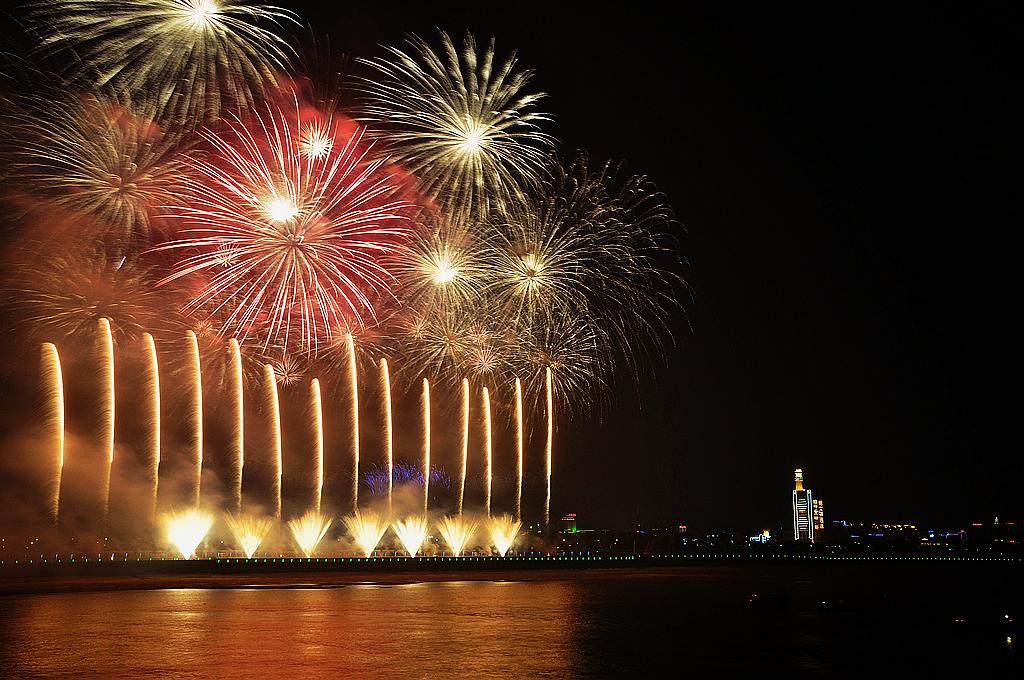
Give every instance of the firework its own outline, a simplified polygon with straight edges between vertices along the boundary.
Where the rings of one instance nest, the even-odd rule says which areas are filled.
[[[422,447],[423,483],[423,510],[425,514],[428,510],[429,506],[429,490],[431,463],[431,432],[430,409],[430,387],[428,379],[423,379],[422,404],[422,411],[423,443]]]
[[[456,500],[456,515],[461,517],[463,510],[465,485],[468,461],[470,392],[468,379],[463,378],[461,385],[460,436],[460,455],[459,478]]]
[[[482,392],[483,417],[482,424],[483,424],[484,454],[484,474],[485,484],[484,507],[485,514],[489,519],[491,510],[492,476],[492,446],[491,407],[489,391],[487,387],[483,387]]]
[[[276,377],[273,367],[267,363],[264,367],[264,389],[267,411],[267,417],[270,423],[272,465],[274,473],[272,482],[274,501],[274,517],[280,519],[281,515],[282,495],[282,476],[283,472],[282,457],[282,437],[280,417],[280,408]]]
[[[410,557],[415,557],[427,535],[427,522],[425,517],[413,516],[392,524],[392,528]]]
[[[514,382],[514,426],[515,448],[515,469],[516,483],[514,497],[514,512],[513,517],[517,522],[522,519],[522,497],[524,462],[523,457],[524,442],[523,437],[523,399],[521,381],[517,376]]]
[[[64,461],[64,440],[65,434],[64,395],[63,380],[60,359],[56,346],[51,343],[43,343],[41,354],[41,371],[46,394],[48,439],[52,442],[54,455],[54,473],[51,491],[51,519],[56,524],[59,520],[60,494]]]
[[[237,336],[242,343],[251,336],[261,336],[264,347],[276,342],[316,354],[321,342],[375,314],[375,302],[391,298],[392,275],[383,263],[406,236],[408,203],[396,197],[397,183],[380,159],[370,159],[361,129],[344,130],[340,121],[329,124],[336,137],[330,152],[315,157],[302,152],[301,129],[306,119],[318,117],[293,102],[290,108],[269,105],[247,121],[232,117],[224,134],[204,134],[214,153],[214,159],[194,165],[195,177],[186,179],[184,193],[169,213],[188,224],[184,237],[155,248],[182,253],[174,271],[161,285],[186,277],[202,277],[202,289],[185,308],[190,312],[223,312],[220,334]],[[222,254],[226,248],[232,255],[226,265]]]
[[[351,436],[352,470],[351,488],[352,508],[353,513],[358,513],[359,481],[359,408],[358,385],[358,370],[355,351],[355,340],[350,333],[345,340],[345,357],[347,364],[347,374],[349,385],[349,425]]]
[[[370,557],[388,528],[388,524],[377,514],[373,512],[358,512],[353,515],[345,518],[344,521],[350,535],[355,542],[362,550],[365,557]]]
[[[262,25],[276,26],[297,21],[291,12],[248,0],[60,0],[34,3],[28,17],[42,40],[41,48],[45,53],[74,56],[72,77],[134,97],[142,94],[155,100],[169,118],[181,124],[216,122],[223,107],[250,108],[275,81],[275,73],[286,70],[290,50],[283,40]]]
[[[263,518],[226,514],[224,520],[235,537],[247,558],[252,558],[271,528],[271,520]]]
[[[409,484],[422,485],[424,480],[422,466],[405,462],[395,462],[392,468],[391,478],[396,485]],[[376,495],[386,494],[388,474],[386,466],[376,466],[363,473],[362,482],[369,490],[371,494]],[[450,476],[442,467],[431,465],[429,477],[431,486],[440,486],[450,490],[452,484]]]
[[[190,426],[190,439],[193,468],[193,488],[192,501],[193,505],[198,506],[201,498],[201,485],[203,465],[203,399],[201,362],[198,341],[195,333],[189,329],[185,335],[187,350],[186,354],[189,372],[188,378],[189,392],[189,409],[188,418]]]
[[[114,354],[113,339],[109,319],[101,318],[98,323],[98,344],[100,367],[100,408],[101,436],[106,460],[102,496],[102,513],[104,524],[106,524],[109,508],[111,475],[114,457],[115,429],[115,413],[116,407],[114,373]]]
[[[189,559],[193,557],[198,546],[202,542],[212,525],[214,520],[212,516],[198,509],[190,509],[184,511],[168,513],[164,516],[164,523],[167,539],[179,552],[184,559]]]
[[[332,519],[323,516],[317,511],[311,510],[301,517],[288,522],[289,530],[304,556],[311,557],[315,552],[320,542],[326,534],[332,523]]]
[[[387,360],[382,358],[380,362],[380,383],[382,394],[384,451],[386,478],[387,502],[387,516],[391,517],[392,507],[393,479],[394,468],[393,453],[393,433],[391,387]]]
[[[230,453],[233,471],[233,505],[235,513],[240,513],[242,506],[242,484],[244,465],[244,408],[242,362],[241,350],[236,339],[232,338],[229,342],[229,358],[231,369],[231,374],[229,384],[232,413]]]
[[[479,301],[481,287],[486,273],[485,264],[481,257],[478,237],[470,230],[461,226],[452,226],[441,217],[434,215],[420,221],[405,249],[400,252],[396,264],[396,272],[401,284],[403,301],[424,316],[459,313],[468,310],[474,302]]]
[[[470,33],[464,37],[461,52],[446,33],[440,33],[440,53],[419,37],[408,38],[408,51],[388,47],[388,58],[359,60],[372,69],[373,75],[360,81],[366,96],[362,114],[377,129],[398,162],[419,178],[422,188],[449,214],[458,219],[487,216],[493,210],[504,210],[528,189],[538,185],[553,140],[538,128],[548,117],[534,108],[543,95],[525,92],[532,72],[515,70],[516,60],[514,54],[496,65],[493,40],[481,51]]]
[[[512,518],[508,514],[497,517],[489,518],[487,525],[487,530],[491,540],[491,543],[501,556],[504,557],[514,542],[518,534],[521,527],[521,522]]]
[[[27,117],[14,132],[23,138],[13,154],[12,162],[23,182],[36,197],[76,216],[74,227],[80,234],[114,244],[114,252],[124,252],[138,240],[149,238],[154,210],[169,200],[187,169],[185,154],[189,145],[167,133],[152,121],[153,112],[139,105],[123,105],[114,101],[84,97],[69,103],[47,101],[44,113]]]
[[[80,251],[74,254],[70,253],[48,255],[40,264],[30,265],[20,272],[12,287],[12,304],[18,317],[38,334],[49,339],[60,338],[90,338],[101,318],[107,318],[113,334],[120,340],[138,339],[144,331],[172,330],[178,327],[173,315],[167,313],[167,305],[163,296],[153,288],[148,271],[122,258],[112,262],[100,255]]]
[[[545,382],[546,407],[545,411],[546,417],[545,462],[545,499],[543,515],[543,523],[545,527],[549,527],[550,517],[551,493],[552,487],[551,483],[553,462],[554,407],[552,373],[549,367],[545,373],[546,377]]]
[[[324,447],[323,420],[320,383],[315,377],[310,384],[309,408],[314,438],[314,466],[315,474],[312,507],[314,512],[319,513],[321,508],[324,480]]]
[[[443,517],[439,523],[438,528],[453,555],[457,557],[462,554],[477,528],[477,522],[468,520],[461,517]]]
[[[152,512],[151,517],[155,520],[159,486],[159,474],[161,451],[160,426],[161,422],[160,401],[160,380],[158,358],[155,342],[151,334],[145,333],[143,338],[146,360],[146,386],[148,394],[147,405],[147,456],[149,460],[152,492]]]

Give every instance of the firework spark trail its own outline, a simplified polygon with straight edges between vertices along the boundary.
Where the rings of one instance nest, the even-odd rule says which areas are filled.
[[[161,411],[160,382],[158,358],[154,337],[149,333],[144,333],[143,339],[146,361],[146,388],[149,396],[146,401],[147,415],[146,420],[148,428],[146,440],[147,456],[150,468],[151,500],[152,505],[151,518],[155,523],[159,488],[159,473],[161,458]]]
[[[188,416],[190,428],[190,439],[193,468],[193,482],[192,505],[198,508],[201,498],[201,484],[203,468],[203,399],[200,356],[198,340],[194,331],[188,330],[186,334],[187,354],[189,374],[190,395],[191,401]]]
[[[329,152],[314,157],[304,151],[299,132],[307,114],[293,94],[293,105],[288,110],[270,105],[253,113],[251,122],[235,118],[226,122],[227,133],[203,135],[214,152],[210,161],[193,161],[194,174],[183,178],[184,190],[169,208],[169,216],[184,221],[187,226],[181,237],[158,246],[153,250],[183,252],[171,274],[157,283],[162,286],[179,279],[202,277],[202,285],[184,310],[218,315],[221,335],[235,334],[243,344],[253,335],[266,347],[280,341],[316,355],[322,340],[332,341],[338,330],[366,318],[375,319],[377,300],[393,300],[390,259],[408,235],[409,202],[397,197],[398,180],[363,142],[363,131],[341,132]]]
[[[359,481],[359,458],[360,454],[359,447],[359,407],[358,384],[358,369],[355,351],[355,340],[350,333],[346,339],[346,350],[350,396],[349,424],[351,436],[352,460],[352,472],[351,487],[352,509],[353,514],[358,513]]]
[[[237,339],[233,338],[229,342],[229,355],[230,365],[229,390],[231,397],[232,416],[231,457],[233,472],[233,488],[232,493],[234,512],[241,514],[244,464],[244,406],[242,360],[241,351]]]
[[[104,527],[108,521],[111,478],[114,454],[115,400],[114,361],[113,341],[109,319],[101,318],[98,323],[99,336],[98,341],[100,360],[100,422],[101,438],[106,456],[104,479],[101,492],[102,496],[102,514]]]
[[[306,558],[311,557],[315,552],[320,542],[326,534],[333,520],[322,515],[317,511],[310,510],[304,516],[289,521],[288,526],[297,544]]]
[[[415,557],[419,551],[426,537],[428,528],[426,517],[412,516],[403,520],[393,523],[392,528],[406,550],[410,557]]]
[[[393,478],[394,463],[393,458],[393,434],[391,388],[387,359],[381,358],[379,363],[380,371],[380,384],[382,392],[384,422],[383,427],[383,434],[386,472],[387,476],[387,516],[391,518],[392,510]]]
[[[515,467],[516,483],[514,499],[514,512],[513,519],[518,522],[522,519],[521,509],[522,501],[523,473],[524,466],[523,453],[523,400],[521,380],[517,376],[514,383],[515,393],[514,415],[515,421],[515,450],[516,460]]]
[[[457,557],[462,554],[473,535],[478,525],[476,521],[471,521],[461,517],[443,517],[438,525],[438,529],[447,544],[453,555]]]
[[[422,403],[423,447],[423,471],[422,471],[424,483],[423,500],[423,508],[425,514],[428,511],[429,501],[429,483],[430,477],[431,443],[430,402],[430,389],[429,382],[425,377],[423,380]]]
[[[45,387],[47,408],[46,421],[48,431],[47,436],[53,446],[54,462],[54,473],[51,491],[51,518],[54,524],[58,524],[60,515],[60,497],[64,459],[64,435],[65,423],[63,378],[59,354],[55,345],[51,343],[43,343],[41,360],[43,381]]]
[[[484,504],[485,514],[489,519],[491,512],[492,476],[492,434],[491,411],[489,392],[488,387],[483,387],[482,391],[483,409],[484,458],[485,466],[485,493]]]
[[[361,549],[365,557],[370,557],[388,528],[388,523],[375,512],[358,512],[353,515],[345,518],[344,522],[352,538]]]
[[[235,515],[228,513],[224,518],[226,523],[238,542],[247,558],[252,558],[271,528],[271,520],[264,518],[258,518],[249,516]]]
[[[545,447],[545,481],[546,487],[543,520],[546,531],[549,526],[550,520],[551,490],[553,447],[554,415],[553,409],[554,407],[552,377],[551,368],[547,366],[545,376],[546,412],[547,425]]]
[[[324,444],[323,421],[320,383],[317,378],[313,378],[310,385],[310,407],[314,440],[314,465],[315,475],[312,506],[314,512],[319,514],[321,509],[324,480]]]
[[[468,379],[463,378],[461,385],[460,443],[460,456],[459,479],[456,497],[456,515],[461,516],[463,511],[465,486],[467,474],[469,435],[470,388]]]
[[[280,417],[280,409],[276,375],[272,364],[264,364],[264,390],[270,425],[273,478],[274,517],[280,520],[282,505],[282,476],[283,472],[282,451],[282,437]]]

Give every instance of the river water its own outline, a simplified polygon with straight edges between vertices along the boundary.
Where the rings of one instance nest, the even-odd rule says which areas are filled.
[[[1008,669],[1019,664],[1017,627],[992,620],[993,612],[1016,601],[999,578],[955,573],[873,572],[869,575],[831,570],[692,568],[667,571],[596,573],[554,580],[429,582],[394,585],[353,584],[334,587],[303,587],[300,575],[289,588],[179,589],[0,596],[0,676],[7,678],[66,677],[280,678],[597,677],[649,677],[668,668],[671,677],[700,677],[744,671],[814,677],[857,677],[875,669],[923,671],[957,666]],[[749,607],[746,600],[752,591],[760,593],[770,606]],[[1020,582],[1016,571],[1005,580]]]

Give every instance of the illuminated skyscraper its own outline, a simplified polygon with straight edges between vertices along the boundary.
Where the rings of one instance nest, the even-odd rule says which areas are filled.
[[[823,500],[817,498],[812,500],[813,517],[814,541],[820,541],[825,527],[824,517]]]
[[[793,523],[794,539],[798,541],[814,541],[815,535],[815,528],[813,519],[813,510],[814,504],[811,489],[804,489],[802,469],[798,468],[795,471],[795,487],[793,491]]]

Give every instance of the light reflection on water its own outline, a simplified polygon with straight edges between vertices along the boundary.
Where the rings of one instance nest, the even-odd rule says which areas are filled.
[[[691,570],[673,574],[615,574],[564,581],[463,581],[390,585],[368,583],[331,587],[303,587],[299,580],[285,588],[197,589],[79,593],[0,597],[0,677],[16,677],[336,678],[506,677],[650,677],[670,664],[692,678],[710,671],[769,670],[805,675],[832,676],[871,666],[884,656],[893,667],[922,668],[922,649],[957,646],[964,654],[1004,663],[1013,661],[1013,640],[1002,631],[991,637],[1001,658],[991,658],[986,637],[953,638],[960,634],[931,614],[915,619],[913,603],[932,600],[933,586],[907,572],[892,591],[910,594],[900,618],[877,595],[877,584],[820,573],[811,578],[727,570]],[[785,609],[753,611],[743,606],[749,592],[788,592],[793,596]],[[857,585],[843,594],[852,605],[840,612],[822,613],[818,605],[839,586]],[[855,648],[872,650],[873,656],[850,653]]]

